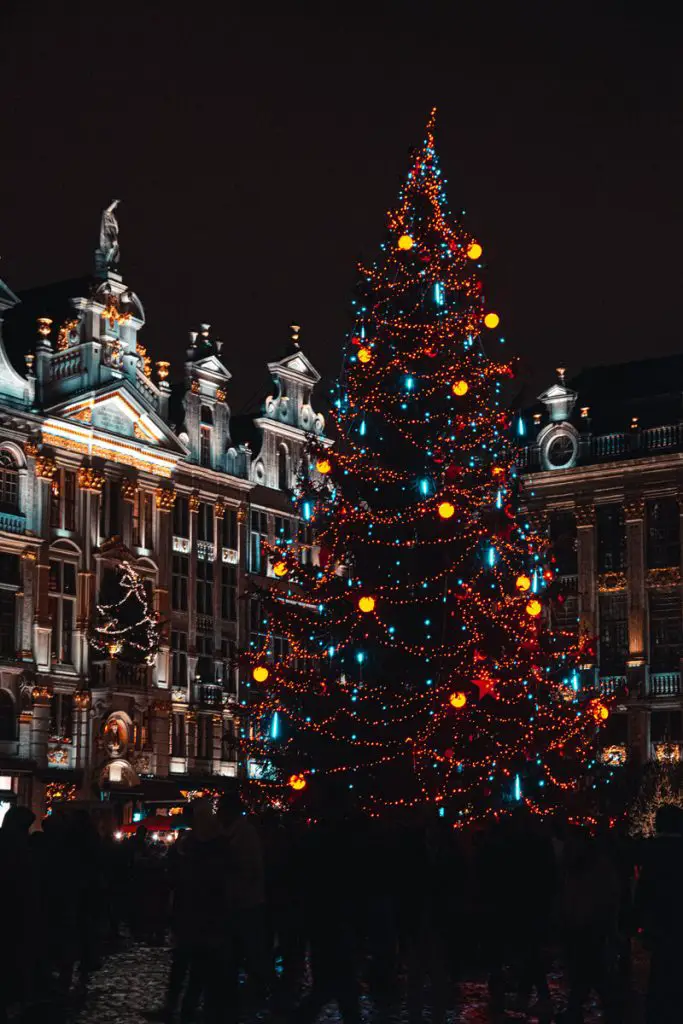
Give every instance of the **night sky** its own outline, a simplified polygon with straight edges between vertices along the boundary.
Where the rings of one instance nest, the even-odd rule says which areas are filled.
[[[146,342],[153,358],[183,359],[188,330],[207,320],[224,343],[223,358],[234,377],[229,398],[235,413],[254,406],[267,386],[265,362],[283,353],[292,320],[302,325],[301,345],[325,376],[337,373],[358,258],[373,256],[384,231],[384,211],[393,203],[432,104],[439,106],[437,142],[453,211],[463,209],[488,258],[487,291],[530,388],[549,384],[553,368],[674,353],[681,347],[681,238],[683,231],[683,68],[680,26],[654,4],[644,12],[627,4],[442,2],[237,4],[126,2],[111,5],[5,0],[0,31],[1,161],[0,276],[15,290],[89,272],[103,206],[120,197],[121,271],[147,309]]]

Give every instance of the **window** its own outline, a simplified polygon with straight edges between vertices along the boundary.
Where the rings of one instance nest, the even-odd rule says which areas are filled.
[[[172,610],[177,611],[187,611],[188,607],[188,589],[189,567],[189,560],[188,556],[174,553],[172,559],[172,585],[171,602]]]
[[[278,487],[282,490],[287,490],[290,488],[289,455],[286,445],[280,445],[278,449]]]
[[[173,713],[172,717],[171,746],[171,756],[182,757],[186,756],[186,740],[185,717],[184,713]]]
[[[0,553],[0,657],[13,660],[17,657],[16,644],[16,594],[19,589],[20,581],[19,556]]]
[[[676,499],[672,497],[647,502],[647,550],[648,568],[658,568],[676,566],[680,565],[680,532],[679,511]]]
[[[275,540],[280,543],[287,543],[293,538],[293,522],[289,517],[276,516],[274,521],[275,533]]]
[[[224,637],[222,641],[222,656],[223,660],[222,673],[223,686],[228,692],[232,694],[236,693],[235,680],[235,669],[236,665],[235,650],[235,644],[234,640]]]
[[[50,526],[57,529],[75,530],[76,475],[74,471],[61,468],[56,471],[51,486]]]
[[[211,454],[212,428],[203,424],[200,428],[200,465],[211,468],[212,463]]]
[[[312,551],[313,543],[313,530],[311,526],[303,522],[299,522],[298,527],[299,559],[301,565],[313,565],[313,555]]]
[[[133,536],[132,541],[133,545],[147,549],[153,549],[153,511],[154,495],[148,492],[137,490],[133,507]]]
[[[599,657],[601,674],[619,674],[624,671],[629,649],[628,636],[628,620],[627,597],[625,592],[599,594],[600,629],[599,633],[600,645],[600,652]]]
[[[626,567],[626,539],[623,512],[623,507],[620,503],[619,504],[598,505],[596,509],[598,556],[598,572],[623,571]]]
[[[189,529],[189,507],[188,498],[185,496],[177,495],[173,511],[173,530],[174,536],[189,538],[190,534]]]
[[[549,528],[549,533],[552,550],[560,575],[569,576],[577,574],[576,524],[573,512],[553,512],[550,517]]]
[[[198,540],[205,541],[213,543],[214,539],[213,507],[210,503],[204,502],[200,502],[197,519]]]
[[[12,696],[6,689],[0,688],[0,741],[11,741],[15,739],[16,735],[16,718],[14,702]]]
[[[268,540],[268,519],[266,513],[252,510],[251,514],[250,543],[250,562],[249,567],[251,572],[258,573],[262,572],[262,543]]]
[[[228,564],[223,564],[222,568],[221,597],[221,615],[223,619],[230,621],[235,621],[237,617],[237,566]]]
[[[683,737],[681,714],[680,710],[665,710],[653,710],[651,713],[650,729],[652,742],[679,742]]]
[[[250,645],[254,650],[261,651],[265,642],[267,633],[267,619],[262,607],[261,600],[257,597],[252,597],[250,603]]]
[[[198,656],[196,674],[202,682],[211,684],[215,683],[214,646],[213,636],[208,634],[202,634],[198,633],[196,637],[196,647]]]
[[[208,715],[200,715],[197,722],[198,728],[198,758],[206,760],[213,758],[213,725],[212,716]]]
[[[171,676],[172,686],[185,688],[188,682],[187,639],[187,633],[178,631],[171,631]]]
[[[236,759],[237,747],[237,740],[234,720],[230,719],[224,723],[224,729],[222,739],[221,759],[227,761],[232,761]]]
[[[289,644],[286,638],[276,635],[273,638],[273,654],[276,662],[283,660],[286,658],[289,652]]]
[[[234,550],[238,550],[238,532],[237,509],[233,508],[227,507],[224,515],[222,529],[222,547]]]
[[[59,693],[54,694],[51,704],[50,733],[51,736],[61,739],[71,738],[73,734],[73,694]]]
[[[73,660],[72,639],[75,617],[76,591],[76,566],[69,562],[51,560],[49,564],[49,607],[52,626],[52,659],[58,663],[72,664]]]
[[[19,477],[17,465],[11,454],[4,449],[0,454],[0,511],[11,512],[18,512],[19,506]]]
[[[663,672],[678,670],[683,646],[681,642],[681,597],[679,591],[651,591],[649,595],[650,611],[650,666],[655,671]]]
[[[213,615],[213,562],[203,559],[198,559],[197,564],[196,597],[196,610],[197,614],[208,615]]]
[[[109,480],[105,484],[101,495],[100,516],[100,539],[104,540],[121,534],[122,510],[122,500],[119,481]]]
[[[202,425],[213,426],[214,422],[213,411],[211,407],[206,405],[201,405],[201,411],[200,420]]]

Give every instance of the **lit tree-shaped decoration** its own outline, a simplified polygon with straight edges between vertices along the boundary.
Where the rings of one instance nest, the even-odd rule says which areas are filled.
[[[388,214],[388,235],[377,262],[361,269],[362,277],[343,372],[333,395],[338,440],[332,453],[312,446],[296,498],[301,516],[315,526],[320,547],[319,567],[299,566],[292,541],[269,552],[282,588],[262,597],[264,621],[249,656],[251,727],[245,743],[255,793],[276,801],[305,799],[321,776],[332,775],[353,789],[371,813],[394,806],[436,804],[456,822],[474,821],[523,801],[536,812],[554,811],[580,787],[580,767],[591,762],[593,741],[609,710],[582,686],[578,666],[587,660],[586,643],[549,630],[548,608],[558,597],[556,572],[550,552],[519,512],[519,486],[503,385],[514,375],[511,361],[486,355],[482,338],[501,352],[500,317],[485,301],[481,279],[482,245],[449,214],[434,145],[432,115],[395,209]]]
[[[128,562],[124,561],[117,567],[118,577],[117,583],[122,595],[120,599],[110,603],[97,604],[98,621],[93,630],[91,637],[92,646],[99,650],[126,662],[154,664],[159,646],[159,630],[157,618],[151,607],[143,579]]]

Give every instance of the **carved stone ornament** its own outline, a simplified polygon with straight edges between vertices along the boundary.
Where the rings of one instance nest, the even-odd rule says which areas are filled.
[[[185,688],[174,687],[172,690],[172,699],[174,703],[187,703],[187,694]]]
[[[238,523],[245,523],[247,516],[247,507],[243,505],[239,507],[237,515]]]
[[[101,471],[88,466],[81,466],[78,471],[78,484],[81,489],[92,493],[101,494],[103,488],[105,483],[105,476]]]
[[[217,519],[223,519],[225,514],[225,504],[219,500],[214,505],[214,514]]]
[[[226,398],[226,392],[222,389],[218,388],[216,391],[216,400],[219,402],[225,402]]]
[[[38,454],[40,446],[40,436],[31,438],[27,438],[24,444],[24,451],[27,457],[31,457],[35,458]]]
[[[651,588],[674,588],[680,586],[681,580],[680,568],[675,566],[674,567],[652,568],[647,571],[647,586]]]
[[[627,589],[627,578],[625,573],[616,571],[603,573],[598,576],[598,588],[600,592],[613,592]]]
[[[130,503],[134,503],[138,489],[137,481],[129,477],[125,477],[121,480],[120,489],[123,500]]]
[[[594,525],[596,517],[595,506],[593,505],[586,504],[584,505],[577,505],[575,509],[575,514],[576,522],[578,527],[588,527]]]
[[[200,384],[198,380],[192,380],[191,385],[191,392],[194,394],[200,394]]]
[[[89,710],[91,703],[91,696],[90,692],[86,690],[76,691],[73,695],[73,702],[77,710]]]
[[[624,514],[625,521],[635,521],[642,520],[644,516],[645,504],[643,497],[636,497],[625,500],[623,504]]]
[[[190,512],[197,513],[199,512],[200,504],[200,500],[199,495],[196,491],[190,494],[188,503]]]
[[[174,489],[168,488],[157,488],[155,493],[157,509],[162,512],[171,512],[175,506],[176,498],[176,493]]]
[[[36,685],[32,690],[31,696],[35,704],[46,704],[51,700],[53,695],[50,687],[46,685]]]
[[[45,455],[36,455],[36,476],[41,479],[52,480],[56,471],[56,462],[51,456]]]

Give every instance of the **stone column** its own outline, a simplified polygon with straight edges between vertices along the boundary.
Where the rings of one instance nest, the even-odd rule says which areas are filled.
[[[81,677],[87,677],[89,669],[89,636],[96,597],[95,592],[95,576],[92,569],[92,551],[97,545],[97,535],[99,516],[99,509],[105,478],[102,472],[84,463],[78,470],[78,486],[82,493],[81,508],[83,517],[80,526],[83,539],[83,551],[77,583],[76,623],[74,633],[74,666]]]
[[[591,504],[576,505],[575,513],[577,528],[577,557],[579,612],[580,633],[592,637],[596,636],[598,629],[597,598],[597,552],[595,507]]]
[[[157,701],[151,705],[151,734],[152,746],[155,756],[155,774],[160,777],[165,777],[169,776],[170,752],[170,726],[169,717],[171,706],[167,701]]]
[[[52,692],[47,685],[38,685],[32,690],[33,712],[31,726],[31,756],[39,769],[47,767],[47,760]]]
[[[222,660],[222,636],[221,631],[222,609],[222,575],[223,571],[222,552],[222,535],[225,512],[225,503],[219,499],[214,506],[214,600],[213,604],[214,614],[214,648],[218,660]]]
[[[214,714],[212,717],[212,770],[214,774],[220,774],[221,770],[223,725],[223,719],[222,714]]]
[[[35,570],[35,605],[33,629],[33,648],[37,671],[42,672],[49,672],[51,667],[51,623],[49,611],[49,556],[51,488],[56,466],[54,459],[46,455],[36,455],[36,475],[38,483],[38,519],[40,526],[40,535],[43,541]]]
[[[188,772],[194,769],[197,751],[197,713],[191,710],[186,713],[187,728],[186,741],[186,746],[187,768]]]
[[[171,684],[170,641],[169,629],[170,617],[170,605],[169,594],[171,582],[172,560],[172,515],[177,493],[171,488],[157,488],[155,495],[157,514],[156,552],[158,568],[157,585],[154,591],[154,609],[160,623],[160,643],[154,672],[156,685],[167,689]]]
[[[22,552],[21,573],[21,587],[23,594],[23,598],[17,612],[19,627],[18,646],[22,660],[33,661],[33,653],[32,649],[33,639],[33,624],[35,613],[35,589],[36,575],[35,568],[39,552],[34,548],[27,548]]]
[[[190,545],[188,591],[188,652],[196,653],[196,634],[197,624],[196,601],[197,562],[198,550],[198,524],[197,515],[200,505],[199,493],[195,491],[190,494],[188,501],[190,525]],[[190,686],[194,684],[194,673],[190,672]]]
[[[74,692],[73,703],[73,723],[74,767],[82,772],[82,783],[81,787],[84,797],[88,795],[89,787],[88,783],[89,763],[88,741],[89,721],[89,711],[91,703],[91,696],[88,690]]]
[[[637,763],[645,763],[650,758],[650,714],[647,705],[643,703],[648,691],[647,650],[647,632],[648,614],[647,609],[644,504],[643,498],[639,496],[627,496],[624,502],[624,516],[626,535],[627,565],[629,650],[627,673],[631,705],[629,720],[629,742],[631,757]]]

